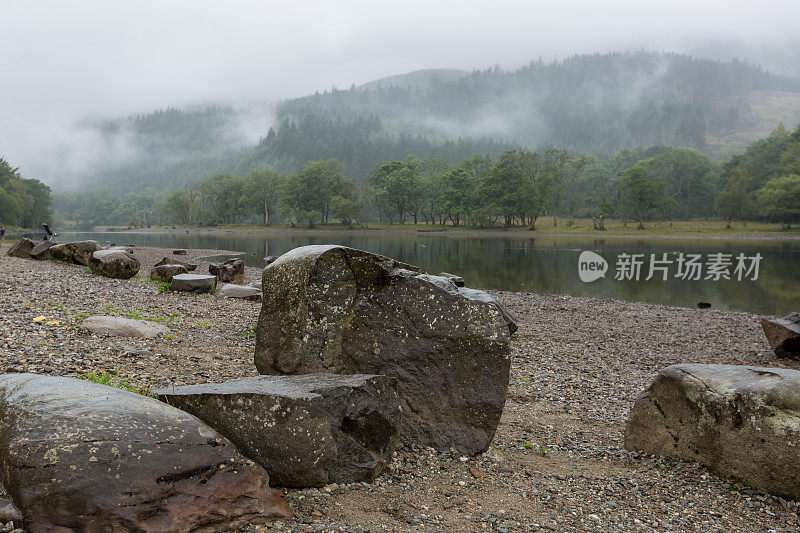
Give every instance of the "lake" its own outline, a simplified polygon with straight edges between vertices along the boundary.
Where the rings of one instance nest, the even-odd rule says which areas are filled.
[[[284,234],[208,233],[150,233],[76,232],[63,234],[58,240],[93,239],[105,243],[130,244],[171,248],[225,249],[245,253],[244,260],[248,266],[263,267],[265,255],[279,255],[295,247],[311,244],[341,244],[378,253],[425,268],[430,273],[449,272],[463,276],[468,286],[479,288],[573,295],[690,307],[696,307],[699,302],[709,302],[713,308],[781,316],[791,311],[800,311],[800,239],[749,239],[540,237],[515,234],[507,237],[473,235],[457,236],[416,233],[408,235]],[[578,271],[580,253],[587,250],[595,252],[608,262],[606,276],[590,282],[581,281]],[[684,268],[690,279],[678,275],[680,258],[688,259],[691,254],[700,254],[694,261],[701,266],[700,279]],[[741,254],[744,267],[751,268],[758,253],[758,272],[735,271]],[[657,261],[652,277],[648,281],[651,253]],[[622,263],[633,265],[641,263],[639,277],[633,268],[618,268]]]

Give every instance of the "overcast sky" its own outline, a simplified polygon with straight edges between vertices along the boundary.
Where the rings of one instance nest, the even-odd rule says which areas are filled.
[[[512,69],[540,56],[547,60],[585,52],[636,49],[725,52],[725,46],[738,55],[747,50],[789,50],[800,19],[800,0],[721,1],[648,0],[468,1],[272,1],[86,1],[3,0],[0,10],[0,154],[21,167],[36,167],[35,158],[44,150],[57,150],[73,123],[81,119],[111,117],[167,107],[219,101],[274,100],[338,86],[345,87],[393,74],[431,67],[482,68],[497,64]]]

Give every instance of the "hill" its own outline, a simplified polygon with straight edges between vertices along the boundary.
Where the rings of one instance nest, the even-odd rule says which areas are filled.
[[[771,131],[780,121],[794,125],[800,116],[800,80],[769,73],[757,66],[739,61],[722,62],[677,54],[640,52],[582,55],[548,63],[537,60],[512,72],[496,68],[468,73],[452,69],[430,69],[385,78],[345,90],[335,89],[281,102],[274,109],[256,111],[263,125],[261,140],[257,144],[242,133],[244,121],[253,123],[253,112],[222,106],[193,110],[170,109],[143,116],[121,119],[97,125],[110,142],[120,138],[133,147],[134,156],[119,164],[100,166],[86,178],[85,186],[103,186],[114,192],[125,192],[149,186],[168,189],[183,187],[218,172],[245,172],[254,168],[272,168],[284,172],[297,170],[309,160],[336,158],[344,163],[347,174],[360,178],[377,163],[410,155],[455,162],[477,153],[497,154],[510,147],[521,146],[532,149],[554,146],[605,158],[620,150],[640,146],[683,146],[697,149],[715,157],[726,157]]]

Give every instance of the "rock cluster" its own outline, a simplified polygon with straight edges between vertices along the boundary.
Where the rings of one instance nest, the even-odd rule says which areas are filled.
[[[257,330],[255,364],[261,374],[304,374],[326,372],[341,374],[380,374],[396,378],[404,415],[401,433],[406,441],[441,449],[453,448],[470,455],[486,450],[496,430],[506,398],[510,365],[509,343],[512,327],[492,297],[478,290],[464,295],[449,278],[425,274],[421,269],[378,255],[341,246],[304,246],[288,252],[266,267],[262,278],[264,297]]]
[[[90,260],[94,252],[102,249],[101,245],[96,241],[88,240],[86,241],[80,241],[69,243],[56,244],[50,248],[50,254],[52,258],[59,260],[84,266],[90,266]]]
[[[394,379],[383,376],[304,375],[300,376],[269,376],[247,377],[223,383],[185,386],[163,389],[157,395],[169,404],[190,412],[231,440],[241,452],[265,468],[273,484],[291,487],[316,487],[334,483],[349,483],[373,480],[386,468],[398,439],[401,415]]]

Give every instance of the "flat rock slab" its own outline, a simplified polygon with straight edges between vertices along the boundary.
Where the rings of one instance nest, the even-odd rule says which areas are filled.
[[[262,468],[239,454],[229,441],[192,415],[151,398],[123,390],[73,378],[20,374],[0,375],[0,476],[3,484],[24,517],[24,528],[29,531],[160,531],[169,532],[216,531],[251,524],[262,524],[276,517],[287,517],[290,513],[279,497],[268,485],[268,476]]]
[[[402,414],[394,380],[385,376],[319,374],[321,375],[246,377],[223,383],[171,387],[158,391],[159,398],[198,417],[231,440],[243,454],[260,464],[267,470],[273,485],[292,487],[315,487],[333,483],[349,483],[374,480],[385,468],[397,443]]]
[[[262,278],[264,298],[257,328],[255,363],[261,374],[296,374],[319,373],[388,375],[396,378],[405,417],[401,433],[406,441],[446,450],[453,447],[465,454],[477,454],[487,449],[495,433],[506,400],[510,362],[509,352],[510,326],[496,305],[472,295],[467,298],[448,278],[427,275],[420,269],[380,255],[341,246],[305,246],[289,251],[264,269]]]
[[[795,312],[789,314],[781,319],[762,319],[761,324],[771,348],[778,357],[800,360],[800,314]]]
[[[216,287],[217,277],[212,275],[192,274],[181,274],[173,276],[170,286],[170,290],[184,292],[209,293],[213,293]]]
[[[154,338],[161,334],[165,334],[170,332],[169,328],[161,324],[141,320],[110,316],[102,315],[96,315],[86,318],[81,325],[81,329],[95,333],[103,333],[128,337]]]
[[[262,296],[262,293],[260,289],[248,285],[228,284],[223,284],[215,291],[215,296],[227,298],[233,298],[250,300],[255,301],[260,300]]]
[[[625,429],[625,448],[701,462],[722,476],[744,481],[758,489],[795,500],[800,499],[800,403],[800,371],[783,369],[730,365],[683,364],[670,366],[660,372],[653,383],[635,403]]]

